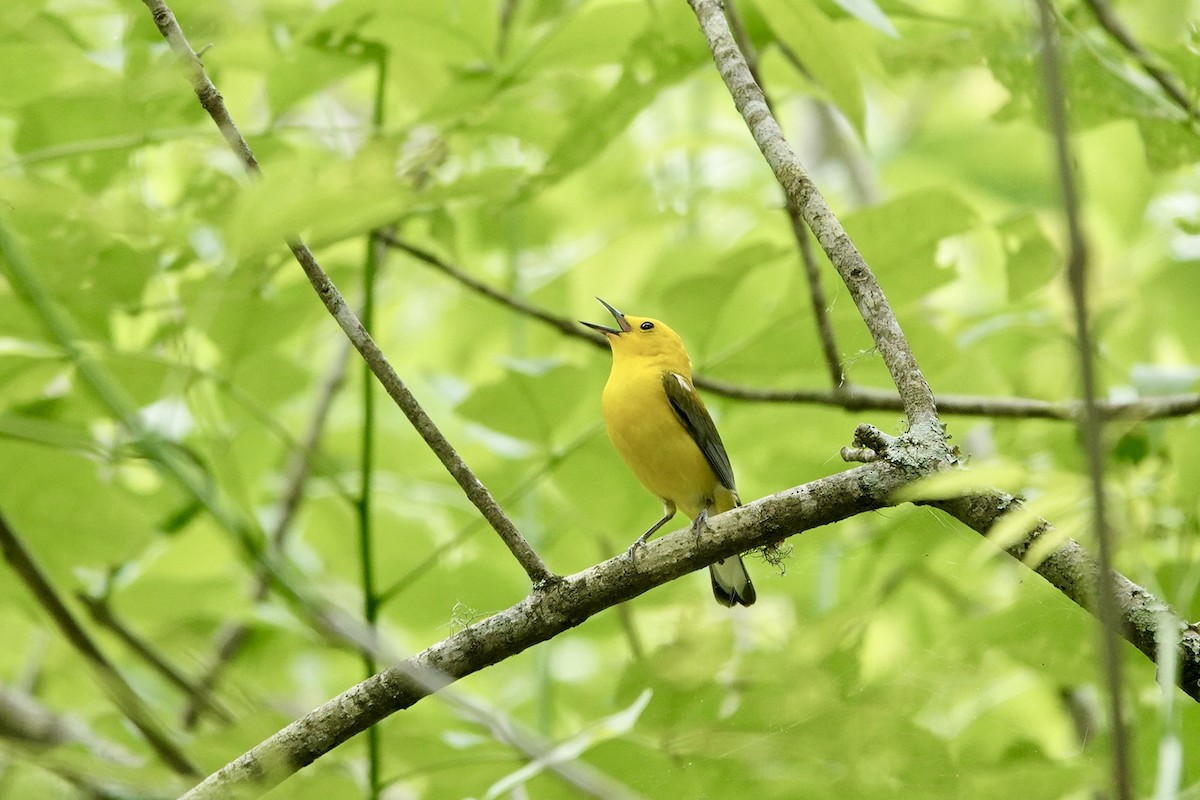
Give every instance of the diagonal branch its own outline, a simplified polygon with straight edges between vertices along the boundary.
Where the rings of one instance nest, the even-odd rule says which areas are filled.
[[[205,800],[254,797],[281,783],[284,779],[368,727],[461,678],[506,659],[578,625],[599,612],[727,556],[766,545],[792,535],[885,505],[886,499],[909,480],[912,474],[884,460],[801,485],[710,519],[699,538],[689,527],[648,543],[635,560],[622,555],[565,578],[509,608],[475,624],[351,688],[286,727],[207,778],[181,800]]]
[[[179,747],[131,685],[99,648],[68,608],[24,543],[10,527],[4,517],[0,514],[0,549],[15,573],[23,582],[71,645],[79,652],[115,705],[142,735],[164,764],[181,776],[199,777],[204,774]]]
[[[798,206],[789,195],[785,208],[804,268],[809,287],[809,295],[823,354],[835,394],[846,385],[846,380],[838,349],[818,266],[807,229]],[[724,6],[734,37],[746,60],[747,68],[763,94],[763,98],[772,114],[776,113],[775,107],[763,83],[759,69],[758,55],[746,32],[734,0],[725,0]]]
[[[1107,0],[1085,0],[1086,4],[1090,7],[1097,20],[1107,33],[1137,61],[1138,65],[1162,88],[1166,95],[1192,119],[1200,119],[1200,110],[1188,96],[1184,88],[1173,75],[1158,64],[1153,56],[1145,50],[1117,15]]]
[[[933,394],[918,365],[897,320],[872,272],[787,142],[733,37],[718,0],[689,0],[719,71],[755,141],[784,191],[789,203],[796,206],[837,270],[859,310],[899,393],[912,430],[920,435],[943,438]]]
[[[1041,539],[1053,532],[1053,525],[1025,509],[1016,497],[1002,492],[983,492],[965,497],[929,502],[986,537],[996,525],[1012,525],[1011,515],[1021,515],[1026,534],[1022,540],[1006,548],[1009,555],[1032,567],[1052,585],[1074,602],[1094,615],[1099,616],[1096,588],[1100,569],[1094,558],[1076,541],[1069,539],[1044,558],[1031,565],[1029,556]],[[1117,572],[1112,572],[1112,590],[1118,611],[1119,623],[1114,629],[1153,662],[1161,663],[1160,647],[1169,643],[1162,635],[1162,615],[1170,615],[1177,635],[1177,655],[1181,668],[1176,678],[1180,688],[1195,700],[1200,701],[1200,625],[1181,622],[1168,605],[1146,589]]]
[[[114,614],[107,595],[94,596],[82,591],[75,591],[75,597],[88,611],[97,625],[109,630],[150,667],[183,693],[191,703],[208,711],[225,723],[233,722],[233,714],[210,693],[202,682],[193,681],[155,649]]]
[[[648,543],[635,562],[622,555],[573,575],[367,679],[284,728],[212,775],[184,796],[183,800],[256,797],[368,727],[459,679],[508,658],[576,626],[597,613],[723,557],[759,547],[864,512],[891,505],[900,490],[922,476],[912,464],[929,461],[911,452],[917,445],[884,435],[873,436],[861,426],[859,440],[879,449],[879,457],[865,465],[780,492],[711,519],[698,540],[689,527]],[[1040,574],[1082,607],[1094,611],[1095,563],[1077,544],[1070,540],[1036,566]],[[1120,576],[1118,584],[1128,639],[1153,658],[1157,612],[1166,607],[1144,588]],[[966,498],[931,503],[985,535],[1011,513],[1025,513],[1012,496],[983,492]],[[1200,630],[1181,626],[1182,686],[1192,696],[1200,700]],[[1020,560],[1051,526],[1031,515],[1026,537],[1007,551]]]
[[[431,419],[396,372],[306,244],[299,237],[290,237],[286,243],[327,309],[370,367],[373,373],[422,438],[520,563],[535,586],[554,580],[553,575],[503,511],[490,492],[472,471]],[[142,0],[153,15],[155,23],[175,54],[184,61],[194,90],[202,106],[212,118],[248,173],[254,175],[260,174],[261,170],[250,148],[230,116],[222,98],[184,35],[173,14],[163,0]]]

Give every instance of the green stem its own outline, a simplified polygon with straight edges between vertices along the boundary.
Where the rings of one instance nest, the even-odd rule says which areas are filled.
[[[374,462],[375,416],[375,383],[370,365],[363,361],[362,402],[363,417],[360,466],[361,490],[357,505],[363,615],[372,632],[376,629],[379,603],[375,585],[372,516],[372,482]],[[364,293],[361,323],[368,332],[374,331],[376,274],[386,248],[372,232],[367,239],[364,269]],[[379,800],[381,789],[381,746],[378,727],[372,726],[367,729],[368,781],[367,800]],[[378,50],[378,66],[373,108],[373,131],[376,136],[383,129],[387,70],[387,50],[381,46]],[[373,654],[365,651],[362,656],[365,678],[377,673],[378,666]]]

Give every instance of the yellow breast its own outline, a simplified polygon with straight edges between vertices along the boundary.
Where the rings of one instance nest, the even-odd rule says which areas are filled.
[[[717,477],[699,448],[672,409],[662,385],[663,370],[658,365],[645,368],[622,368],[616,362],[602,396],[602,410],[609,436],[619,454],[643,486],[665,502],[672,503],[690,518],[695,518],[707,504],[715,514],[730,509],[736,504],[731,493],[719,484]]]

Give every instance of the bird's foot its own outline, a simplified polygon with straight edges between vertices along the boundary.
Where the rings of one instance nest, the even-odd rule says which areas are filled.
[[[625,554],[625,555],[636,567],[637,559],[637,551],[644,548],[647,540],[652,531],[648,531],[640,536],[630,545]]]
[[[693,522],[691,527],[696,540],[698,542],[702,534],[710,529],[707,523],[708,515],[708,508],[702,509]]]

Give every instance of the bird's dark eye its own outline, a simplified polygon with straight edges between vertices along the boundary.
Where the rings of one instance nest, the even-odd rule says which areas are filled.
[[[643,330],[650,330],[654,328],[654,324],[649,321],[645,321],[639,326]]]

